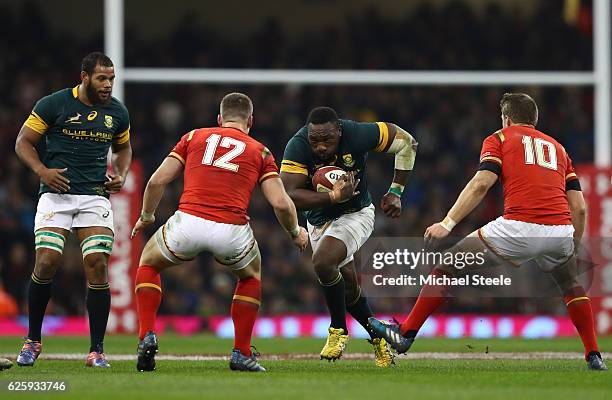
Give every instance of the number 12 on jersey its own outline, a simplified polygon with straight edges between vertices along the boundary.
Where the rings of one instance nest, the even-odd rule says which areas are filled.
[[[206,140],[206,147],[202,161],[202,164],[207,165],[211,165],[215,167],[226,169],[235,172],[239,170],[239,165],[230,162],[245,151],[246,145],[245,143],[230,137],[223,137],[217,134],[211,134]],[[216,160],[214,159],[218,146],[225,148],[232,149]]]
[[[525,164],[533,164],[537,163],[539,166],[553,170],[557,170],[557,159],[556,148],[552,143],[540,138],[534,138],[524,135],[522,138],[522,142],[524,146],[525,154]]]

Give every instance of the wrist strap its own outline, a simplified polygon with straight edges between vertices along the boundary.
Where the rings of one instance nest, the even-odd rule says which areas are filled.
[[[142,210],[140,217],[140,219],[144,222],[148,222],[154,219],[154,213],[147,213],[143,211]]]
[[[388,193],[391,193],[401,198],[402,194],[404,190],[405,186],[398,183],[393,182],[388,190]]]
[[[295,238],[299,236],[300,231],[300,227],[298,224],[296,227],[289,231],[290,236],[293,238]]]
[[[452,231],[452,229],[458,224],[454,220],[447,215],[444,219],[440,224],[443,227],[450,232]]]

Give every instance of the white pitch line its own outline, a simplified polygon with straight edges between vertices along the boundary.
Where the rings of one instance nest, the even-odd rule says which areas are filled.
[[[415,352],[399,355],[398,359],[413,360],[429,359],[444,360],[518,360],[543,359],[580,360],[584,357],[582,353],[574,352],[521,352],[517,353],[503,352],[478,353],[473,352]],[[156,356],[156,360],[169,361],[228,361],[230,356],[218,355],[167,355],[161,354]],[[319,355],[312,353],[291,353],[289,354],[264,354],[259,358],[263,360],[319,360]],[[87,356],[85,353],[42,353],[39,359],[56,360],[85,360]],[[112,361],[136,361],[136,354],[107,354],[107,360]],[[373,355],[369,353],[345,353],[341,359],[356,360],[372,359]],[[15,354],[0,354],[0,357],[14,359]],[[612,358],[612,353],[601,353],[605,360]]]

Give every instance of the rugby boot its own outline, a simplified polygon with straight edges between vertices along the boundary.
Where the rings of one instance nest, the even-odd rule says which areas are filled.
[[[394,361],[394,356],[389,349],[387,344],[384,338],[376,338],[367,341],[374,347],[375,361],[376,366],[383,368],[386,368],[396,363]]]
[[[348,334],[344,334],[344,329],[340,328],[337,329],[330,327],[328,331],[328,335],[327,340],[325,345],[320,353],[321,359],[326,359],[329,361],[335,360],[341,358],[344,351],[349,338]]]
[[[16,361],[18,366],[33,366],[38,357],[42,351],[42,346],[41,342],[33,341],[26,337],[23,346],[18,356]]]
[[[601,354],[598,352],[593,351],[588,354],[587,359],[587,365],[589,369],[594,370],[604,371],[608,370],[606,365],[603,361]]]
[[[388,344],[396,351],[400,354],[407,352],[414,341],[414,338],[408,338],[403,336],[400,331],[400,324],[389,324],[370,316],[368,323],[373,332],[378,336],[385,339]]]
[[[266,372],[265,368],[259,364],[256,357],[260,355],[258,352],[254,351],[252,352],[251,356],[246,356],[237,349],[233,349],[231,356],[229,366],[231,370],[239,371],[258,372]]]
[[[89,353],[89,354],[86,361],[86,365],[87,367],[98,368],[110,368],[111,366],[106,359],[104,352],[93,351]]]
[[[137,370],[142,372],[147,371],[153,371],[156,369],[155,356],[158,352],[158,343],[157,338],[154,332],[149,331],[142,340],[138,343],[138,353]]]

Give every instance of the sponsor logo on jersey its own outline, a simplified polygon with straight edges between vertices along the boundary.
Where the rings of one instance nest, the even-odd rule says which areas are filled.
[[[63,134],[70,136],[78,140],[91,140],[101,142],[108,142],[112,140],[112,133],[106,132],[98,132],[83,130],[75,130],[64,128],[62,130]]]
[[[112,116],[108,115],[105,115],[104,120],[105,126],[108,128],[112,128],[113,126],[113,120]]]
[[[92,111],[92,113],[91,111],[87,117],[87,120],[90,121],[94,120],[97,116],[97,111]]]
[[[77,112],[77,113],[75,116],[69,117],[68,118],[65,122],[66,123],[71,123],[78,124],[82,123],[79,120],[81,116],[81,114]]]

